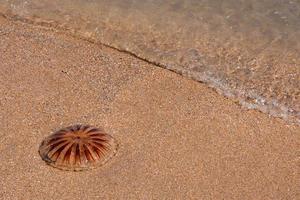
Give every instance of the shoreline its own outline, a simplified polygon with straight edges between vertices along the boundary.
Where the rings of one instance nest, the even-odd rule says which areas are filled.
[[[218,93],[231,99],[247,109],[257,109],[272,116],[282,118],[291,123],[300,124],[299,92],[300,62],[299,58],[300,51],[297,38],[299,28],[298,11],[300,11],[300,4],[290,0],[289,5],[278,1],[267,0],[263,2],[255,0],[233,3],[226,1],[219,5],[216,1],[200,2],[189,0],[175,4],[159,1],[154,5],[150,1],[134,4],[123,4],[122,1],[89,3],[80,0],[70,8],[68,0],[51,2],[34,0],[27,3],[13,1],[0,5],[0,11],[13,19],[47,27],[62,30],[73,36],[111,47],[119,51],[126,52],[145,61],[203,83],[215,89]],[[156,16],[161,16],[162,20],[157,20]],[[194,34],[188,35],[190,28]],[[267,29],[264,24],[269,24]],[[120,19],[120,15],[125,17]]]

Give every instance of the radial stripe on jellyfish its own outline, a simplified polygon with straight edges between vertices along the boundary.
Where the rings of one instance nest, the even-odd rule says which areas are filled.
[[[42,159],[48,164],[54,167],[64,170],[79,171],[94,168],[102,165],[115,155],[117,150],[118,145],[116,141],[113,137],[106,133],[105,133],[103,129],[94,127],[89,125],[74,125],[59,130],[51,135],[45,138],[42,142],[39,148],[39,153]]]

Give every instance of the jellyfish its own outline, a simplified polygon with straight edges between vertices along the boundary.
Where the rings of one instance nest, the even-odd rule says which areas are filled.
[[[80,171],[95,168],[104,164],[109,160],[115,155],[117,151],[118,145],[115,139],[110,135],[106,133],[102,128],[98,128],[88,125],[74,125],[59,130],[50,135],[43,140],[39,148],[39,153],[41,157],[47,164],[51,166],[62,170],[75,171]]]

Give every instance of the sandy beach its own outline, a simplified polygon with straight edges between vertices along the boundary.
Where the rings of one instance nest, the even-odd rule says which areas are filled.
[[[299,199],[299,127],[257,111],[244,109],[234,102],[220,95],[205,85],[140,60],[122,52],[75,38],[60,32],[17,22],[12,22],[0,17],[0,118],[2,126],[0,133],[0,199],[6,200],[15,199],[138,199],[273,199]],[[41,140],[57,129],[77,123],[90,124],[101,127],[118,140],[120,147],[116,155],[105,165],[97,169],[80,172],[61,171],[45,164],[37,152]]]

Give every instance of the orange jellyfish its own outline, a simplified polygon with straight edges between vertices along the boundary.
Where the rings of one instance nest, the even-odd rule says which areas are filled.
[[[74,125],[62,129],[45,138],[42,142],[39,148],[39,153],[42,159],[48,164],[52,166],[63,170],[78,171],[94,168],[100,166],[104,164],[116,154],[117,149],[118,145],[116,141],[113,137],[106,133],[105,133],[103,129],[98,128],[88,125]]]

